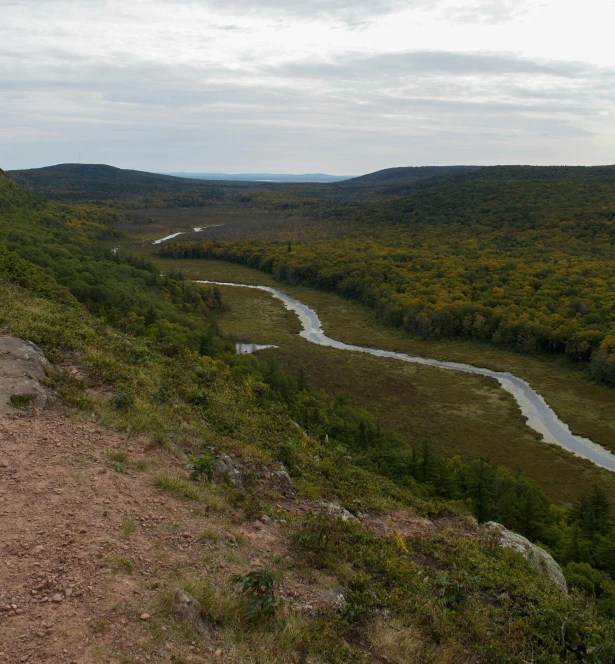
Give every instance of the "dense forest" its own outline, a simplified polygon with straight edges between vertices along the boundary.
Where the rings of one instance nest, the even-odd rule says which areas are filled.
[[[423,189],[385,202],[331,207],[322,227],[334,218],[339,238],[318,241],[318,227],[298,243],[283,236],[268,242],[246,240],[167,243],[161,250],[161,255],[176,258],[223,258],[271,272],[277,280],[335,291],[370,306],[380,319],[421,337],[475,339],[530,352],[560,355],[588,365],[594,377],[615,384],[615,272],[613,268],[615,232],[615,168],[501,168],[483,169],[426,181]]]

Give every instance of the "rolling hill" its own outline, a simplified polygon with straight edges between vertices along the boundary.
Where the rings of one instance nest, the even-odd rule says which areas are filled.
[[[132,196],[160,194],[175,194],[194,191],[207,197],[213,196],[214,188],[202,181],[132,170],[123,169],[101,164],[76,164],[68,163],[41,168],[11,171],[6,172],[12,179],[38,195],[58,200],[72,201],[79,200],[112,200]]]

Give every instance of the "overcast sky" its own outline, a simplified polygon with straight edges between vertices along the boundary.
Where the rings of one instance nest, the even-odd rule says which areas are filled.
[[[358,174],[393,166],[414,165],[523,163],[538,164],[615,164],[615,2],[611,0],[153,0],[0,0],[0,168],[13,169],[79,161],[156,171],[307,172]]]

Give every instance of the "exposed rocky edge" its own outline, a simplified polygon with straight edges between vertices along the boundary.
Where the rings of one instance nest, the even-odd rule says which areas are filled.
[[[224,454],[215,460],[214,473],[214,478],[220,481],[226,481],[235,487],[235,489],[241,493],[245,493],[243,482],[242,474],[236,467],[232,459],[228,455]]]
[[[173,609],[173,615],[178,621],[183,622],[194,629],[202,639],[207,640],[211,639],[215,633],[208,617],[199,601],[189,593],[181,589],[177,589],[174,594]]]
[[[292,496],[294,492],[292,479],[281,463],[279,469],[272,470],[264,466],[244,464],[226,454],[222,454],[215,459],[213,474],[215,481],[224,482],[231,485],[242,494],[246,493],[247,487],[262,494],[268,494],[272,492],[286,496]]]
[[[537,569],[547,576],[557,587],[562,593],[567,594],[567,584],[561,568],[549,553],[540,547],[532,543],[524,537],[507,529],[503,526],[495,522],[487,522],[484,527],[488,532],[499,536],[499,542],[500,546],[512,549],[517,552],[521,553],[531,566]]]
[[[282,493],[286,495],[293,495],[293,484],[292,479],[289,474],[285,469],[271,471],[270,476],[277,484]]]
[[[29,403],[42,410],[49,397],[48,391],[40,383],[53,368],[40,349],[32,343],[16,337],[6,336],[0,338],[0,417],[18,412],[12,405],[11,399],[17,397],[29,398]]]
[[[322,512],[334,519],[339,519],[343,521],[353,521],[358,523],[359,519],[337,503],[333,502],[318,501],[318,505],[322,508]]]

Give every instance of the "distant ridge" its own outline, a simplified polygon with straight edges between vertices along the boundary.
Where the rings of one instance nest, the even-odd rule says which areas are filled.
[[[213,191],[213,187],[200,180],[192,180],[166,175],[119,168],[102,164],[91,164],[67,163],[47,167],[22,170],[6,171],[8,175],[16,182],[26,187],[35,194],[59,200],[100,200],[115,199],[133,195],[151,195],[161,193],[181,193],[188,189],[197,190],[201,193]]]
[[[240,174],[214,173],[170,172],[164,174],[178,177],[203,180],[226,181],[278,182],[282,183],[287,182],[328,183],[344,181],[356,177],[351,175],[343,175],[339,176],[320,173],[297,174],[263,173],[246,173]]]
[[[343,188],[379,188],[394,187],[402,185],[408,185],[414,182],[431,178],[448,175],[455,175],[478,169],[485,168],[480,166],[430,166],[408,167],[398,167],[385,169],[345,180],[338,185]]]

